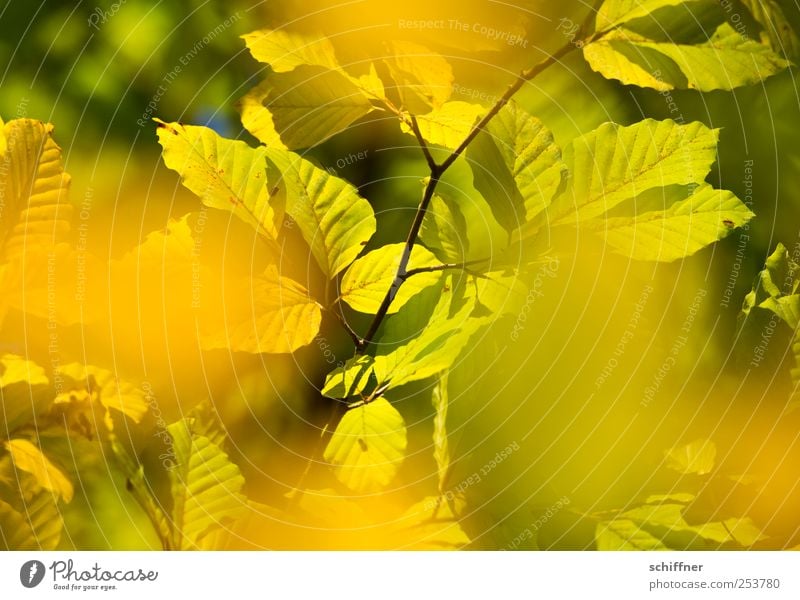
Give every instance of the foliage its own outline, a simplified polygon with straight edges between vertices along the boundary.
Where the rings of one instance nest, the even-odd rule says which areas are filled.
[[[698,122],[646,119],[629,124],[607,122],[560,147],[545,123],[512,99],[518,90],[568,52],[579,49],[590,67],[609,80],[656,90],[727,90],[758,83],[789,66],[785,51],[797,44],[776,4],[745,3],[764,30],[760,39],[745,38],[728,23],[718,4],[699,0],[606,1],[580,30],[581,39],[523,73],[491,108],[453,99],[453,68],[444,56],[416,42],[392,40],[385,56],[366,56],[359,66],[341,62],[331,39],[286,29],[265,29],[243,36],[252,57],[267,66],[263,79],[240,102],[242,124],[261,144],[225,139],[210,128],[155,119],[164,162],[205,207],[223,211],[254,229],[265,266],[236,283],[243,292],[220,310],[211,309],[197,329],[202,349],[259,354],[299,354],[317,339],[324,319],[336,319],[351,340],[352,355],[316,382],[326,400],[344,413],[324,427],[321,457],[345,497],[391,491],[409,454],[409,423],[393,394],[411,384],[430,388],[432,444],[437,476],[429,494],[404,509],[395,533],[398,547],[467,547],[470,539],[458,523],[463,507],[446,495],[452,455],[448,437],[449,373],[487,331],[504,327],[525,295],[518,283],[549,256],[549,249],[530,251],[529,245],[563,229],[592,233],[621,255],[641,261],[668,262],[685,259],[748,223],[756,215],[731,191],[715,188],[707,180],[717,156],[718,131]],[[98,452],[110,451],[165,549],[216,548],[227,531],[264,513],[282,515],[281,507],[266,507],[247,498],[243,470],[226,450],[225,430],[207,405],[171,424],[155,425],[171,452],[155,463],[120,435],[121,425],[137,427],[149,411],[145,391],[104,368],[80,364],[59,366],[53,376],[24,357],[8,354],[2,357],[3,449],[0,453],[0,519],[6,548],[56,547],[59,537],[59,505],[73,500],[74,483],[63,456],[48,455],[41,438],[67,436],[89,440]],[[68,183],[49,124],[17,118],[2,125],[0,182],[7,196],[0,226],[3,277],[11,307],[26,271],[19,265],[41,260],[56,247],[68,258],[71,205],[65,200]],[[365,123],[376,113],[393,116],[397,130],[413,137],[430,169],[418,190],[420,198],[408,235],[384,244],[374,206],[355,185],[300,153]],[[659,549],[692,546],[687,537],[712,544],[750,547],[763,535],[745,516],[690,525],[683,514],[694,494],[672,492],[614,512],[594,515],[597,549]],[[745,301],[744,315],[757,308],[774,312],[795,331],[799,323],[796,266],[779,247]],[[716,454],[712,441],[700,440],[666,452],[667,467],[687,476],[712,476]],[[136,248],[137,257],[169,248],[173,258],[189,266],[194,242],[187,215]],[[442,184],[475,190],[472,199],[501,234],[491,256],[476,254],[478,236],[462,202]],[[307,507],[322,490],[304,489],[301,481],[285,500]],[[282,250],[293,236],[306,253],[286,265]],[[45,310],[32,296],[24,310]],[[70,313],[53,317],[70,322]]]

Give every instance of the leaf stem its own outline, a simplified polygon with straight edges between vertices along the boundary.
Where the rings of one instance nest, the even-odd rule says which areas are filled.
[[[400,288],[409,275],[408,265],[412,249],[416,243],[419,232],[431,200],[443,175],[465,151],[472,142],[522,87],[526,83],[536,77],[574,50],[592,42],[606,32],[596,32],[584,39],[572,39],[554,53],[532,67],[521,72],[515,80],[482,118],[475,124],[466,137],[440,165],[436,163],[420,131],[415,116],[411,116],[411,127],[421,146],[430,170],[430,175],[421,200],[416,211],[394,279],[371,323],[367,333],[356,344],[356,354],[364,354],[371,344]],[[585,34],[602,0],[596,0],[580,28],[577,38]]]

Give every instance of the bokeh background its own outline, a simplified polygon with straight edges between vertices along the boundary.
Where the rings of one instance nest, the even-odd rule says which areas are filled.
[[[553,242],[558,266],[539,274],[544,295],[533,304],[518,340],[499,329],[477,341],[451,375],[451,429],[455,487],[510,446],[515,449],[467,490],[463,525],[477,548],[592,548],[596,514],[629,506],[651,494],[690,490],[698,496],[688,515],[699,523],[727,516],[750,516],[766,534],[762,547],[781,548],[800,545],[800,441],[800,411],[790,412],[791,331],[777,331],[759,368],[750,367],[754,342],[736,327],[739,309],[765,259],[780,241],[791,251],[800,243],[800,206],[796,183],[800,177],[800,98],[793,68],[763,83],[729,93],[672,92],[681,117],[723,129],[712,183],[747,197],[746,164],[751,160],[754,220],[748,228],[690,258],[664,266],[634,262],[614,254],[585,231]],[[59,328],[61,360],[103,365],[128,379],[151,385],[165,418],[175,420],[203,400],[211,399],[229,431],[234,458],[245,475],[251,498],[278,506],[304,473],[331,406],[318,392],[326,372],[325,349],[347,359],[349,339],[326,322],[322,339],[292,356],[257,356],[198,351],[193,321],[171,301],[183,291],[167,272],[131,263],[123,275],[109,276],[107,260],[120,260],[172,218],[199,210],[199,203],[162,164],[152,117],[213,127],[220,134],[256,142],[239,124],[236,103],[267,68],[251,58],[239,36],[261,27],[287,27],[331,36],[343,63],[366,52],[379,56],[385,39],[412,39],[444,54],[455,68],[455,99],[491,103],[519,71],[565,43],[555,24],[564,17],[580,21],[588,10],[583,2],[410,2],[291,0],[63,2],[39,0],[6,2],[0,11],[0,114],[6,122],[23,116],[52,122],[72,181],[71,200],[87,211],[87,248],[98,259],[88,266],[87,289],[93,302],[73,325]],[[405,238],[427,168],[409,139],[389,116],[360,123],[309,154],[355,184],[378,212],[378,244]],[[657,92],[623,87],[598,76],[575,54],[523,88],[518,100],[552,130],[560,145],[608,120],[628,124],[646,117],[677,118],[670,102]],[[125,492],[125,483],[102,459],[72,451],[75,463],[65,466],[82,484],[65,513],[64,548],[154,548],[158,544],[142,511]],[[430,455],[430,386],[420,385],[392,395],[410,427],[410,455],[391,491],[366,501],[370,510],[387,518],[422,492],[435,490],[435,465]],[[209,210],[208,253],[247,268],[260,250],[249,229]],[[0,331],[1,350],[47,359],[46,321],[12,312]],[[718,449],[712,477],[681,476],[664,468],[664,451],[700,438],[712,440]],[[510,45],[468,32],[403,30],[399,20],[417,18],[477,22],[520,33],[527,45]],[[267,527],[254,546],[342,546],[349,537],[287,524]],[[690,332],[677,361],[652,393],[646,392],[691,314]],[[321,467],[313,464],[305,485],[326,489],[334,485]],[[800,7],[792,1],[781,3],[795,26],[800,25]],[[381,545],[382,529],[371,528],[368,545]],[[178,64],[181,73],[165,81]]]

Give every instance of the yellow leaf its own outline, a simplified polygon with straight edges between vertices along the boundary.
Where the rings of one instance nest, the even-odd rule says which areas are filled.
[[[4,130],[4,121],[0,117],[0,158],[6,152],[7,148],[7,141],[5,137]]]
[[[405,41],[393,41],[390,47],[393,56],[386,61],[402,101],[402,107],[412,113],[417,114],[428,113],[431,108],[436,109],[441,107],[451,96],[454,78],[451,66],[442,56],[419,44]]]
[[[3,191],[4,206],[0,220],[0,245],[5,260],[19,257],[28,248],[40,249],[55,244],[69,232],[72,209],[67,200],[69,176],[64,173],[61,162],[61,150],[51,137],[53,125],[30,119],[18,119],[5,124],[3,128],[8,148],[1,164],[9,166],[0,170],[0,187]]]
[[[3,443],[11,455],[17,468],[34,475],[40,486],[62,496],[65,502],[70,502],[73,496],[73,486],[63,473],[43,454],[39,448],[26,439],[15,439]]]
[[[33,362],[28,360],[23,357],[11,354],[4,354],[0,359],[0,387],[5,387],[15,383],[27,382],[30,386],[41,385],[47,385],[49,381],[43,368]]]
[[[665,452],[665,456],[667,461],[667,467],[684,474],[689,474],[706,475],[714,469],[716,454],[716,447],[713,441],[706,439],[698,439],[686,445],[675,447]]]
[[[288,72],[301,65],[315,65],[333,69],[339,69],[333,46],[327,38],[318,36],[310,36],[290,31],[263,29],[242,36],[253,57],[260,62],[269,64],[274,72]]]
[[[271,166],[263,147],[254,149],[241,141],[222,138],[209,128],[196,126],[185,126],[179,123],[166,123],[157,119],[159,142],[163,148],[164,163],[171,169],[180,174],[184,185],[200,197],[203,203],[209,207],[229,211],[271,239],[275,239],[282,223],[285,203],[283,193],[273,192],[267,179],[271,174],[277,183],[278,174]]]

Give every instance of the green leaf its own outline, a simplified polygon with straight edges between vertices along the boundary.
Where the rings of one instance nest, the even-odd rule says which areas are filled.
[[[433,311],[428,320],[420,330],[418,323],[420,319],[417,307],[411,304],[388,320],[381,336],[380,343],[385,350],[375,357],[374,371],[379,387],[386,386],[393,388],[412,382],[429,378],[453,366],[473,335],[490,322],[491,317],[472,317],[476,305],[474,299],[464,301],[462,297],[454,298],[452,277],[448,277]],[[392,344],[411,338],[408,342],[392,348]]]
[[[394,40],[388,43],[391,54],[385,61],[396,84],[402,108],[414,114],[423,114],[441,107],[451,96],[454,77],[450,64],[440,55],[421,45],[407,41]]]
[[[49,460],[36,445],[25,439],[13,439],[5,442],[4,446],[10,454],[17,469],[24,471],[33,475],[40,486],[44,489],[48,490],[61,497],[68,504],[72,499],[74,491],[72,484],[58,467]]]
[[[555,225],[586,220],[603,214],[625,201],[635,198],[650,190],[675,185],[689,185],[702,183],[716,159],[718,132],[698,122],[682,125],[670,120],[659,121],[647,119],[630,126],[623,126],[613,123],[603,124],[595,130],[573,141],[565,150],[565,161],[572,176],[570,194],[565,194],[554,215]],[[563,200],[571,198],[573,206],[564,206]]]
[[[243,279],[239,288],[242,293],[240,297],[231,299],[225,306],[227,324],[223,330],[209,329],[201,322],[201,344],[204,349],[228,349],[234,351],[254,353],[291,353],[313,341],[319,330],[321,322],[321,306],[310,297],[308,290],[296,282],[279,274],[274,266],[270,266],[265,272],[256,277]]]
[[[394,280],[405,247],[404,243],[385,245],[356,260],[345,273],[341,282],[340,298],[357,311],[372,314],[376,313]],[[438,282],[442,276],[441,271],[415,274],[407,278],[398,291],[387,314],[394,314],[415,295]],[[415,245],[412,250],[408,266],[408,270],[438,265],[439,261],[434,255],[423,247]]]
[[[607,78],[618,80],[622,83],[664,91],[675,89],[695,89],[700,91],[727,90],[760,82],[786,68],[790,64],[773,52],[770,47],[743,37],[727,23],[723,23],[707,42],[695,45],[657,41],[622,28],[614,30],[583,48],[584,57],[592,68]]]
[[[547,208],[561,184],[565,169],[561,159],[561,153],[550,132],[541,122],[512,102],[503,107],[497,115],[475,139],[467,151],[467,158],[473,173],[473,182],[475,187],[489,203],[497,220],[510,233],[541,213]]]
[[[240,493],[245,481],[239,469],[228,457],[222,449],[207,438],[192,431],[190,422],[184,420],[171,425],[167,429],[172,439],[176,465],[168,471],[173,502],[172,514],[173,526],[173,548],[178,549],[193,549],[201,543],[204,537],[226,527],[241,516],[247,505],[246,498]]]
[[[287,212],[297,224],[312,253],[326,276],[332,278],[354,261],[376,230],[376,220],[371,206],[350,183],[331,174],[293,153],[270,148],[268,154],[284,176],[278,185],[287,187]]]
[[[752,16],[762,29],[760,36],[762,43],[770,45],[775,52],[786,57],[796,56],[800,50],[800,41],[791,24],[777,0],[741,0],[742,4],[748,9]]]
[[[604,31],[629,21],[647,16],[665,7],[674,7],[700,1],[705,3],[709,0],[606,0],[598,10],[596,20],[596,31]]]
[[[373,373],[374,358],[367,355],[361,355],[347,360],[343,366],[338,367],[327,375],[325,383],[321,391],[322,395],[336,399],[342,399],[361,394],[369,383],[370,377]]]
[[[406,426],[400,413],[386,399],[380,398],[369,403],[350,410],[345,414],[336,428],[324,453],[325,460],[334,465],[337,478],[351,490],[361,493],[372,493],[382,490],[391,483],[404,459],[407,443]]]
[[[716,445],[711,440],[705,439],[699,439],[683,446],[678,446],[666,451],[665,456],[668,468],[683,474],[689,474],[706,475],[714,469],[716,454]]]
[[[708,245],[725,237],[734,229],[748,223],[755,215],[732,192],[714,189],[708,185],[703,185],[688,198],[673,204],[666,210],[646,212],[629,217],[599,219],[595,221],[597,229],[602,232],[608,244],[621,253],[634,259],[667,262],[690,256]]]
[[[437,467],[437,480],[439,493],[444,494],[448,474],[450,467],[450,457],[447,428],[447,415],[449,402],[448,385],[448,375],[445,370],[440,377],[432,392],[432,402],[435,413],[433,423],[433,454]]]
[[[288,72],[301,65],[314,65],[338,70],[339,64],[336,58],[333,46],[327,38],[317,35],[312,36],[283,29],[277,30],[263,29],[243,35],[246,45],[254,59],[260,62],[269,64],[274,72]]]
[[[764,308],[778,315],[794,330],[797,326],[797,315],[798,289],[800,285],[800,268],[790,259],[788,251],[780,242],[774,251],[766,260],[765,267],[759,274],[752,290],[746,295],[742,310],[743,315],[748,316],[754,307]]]
[[[445,103],[440,107],[429,112],[416,117],[418,127],[423,138],[428,144],[440,146],[453,150],[457,148],[465,139],[472,129],[478,119],[485,113],[486,109],[480,105],[459,101],[451,101]],[[414,135],[411,127],[404,122],[400,125],[404,132]]]
[[[596,541],[597,549],[601,551],[627,551],[650,550],[664,550],[668,549],[661,540],[641,528],[631,520],[623,519],[618,519],[611,521],[605,521],[598,524],[596,530]]]
[[[164,122],[157,119],[159,142],[163,148],[163,156],[165,165],[180,174],[183,184],[198,196],[206,206],[231,212],[273,241],[277,236],[283,220],[285,195],[271,189],[279,175],[266,156],[266,149],[262,147],[254,149],[241,141],[222,138],[209,128]]]
[[[457,201],[451,194],[440,192],[432,197],[419,234],[419,239],[442,263],[465,263],[469,255],[470,244],[467,221]]]
[[[255,104],[255,98],[260,97],[261,110],[267,110],[271,116],[272,125],[282,144],[290,149],[309,148],[324,142],[373,110],[370,100],[363,90],[345,74],[324,67],[303,65],[285,73],[270,73],[255,94],[246,100],[248,129],[252,131],[254,119],[258,122],[258,137],[270,146],[274,146],[265,117],[260,119],[256,116],[258,108]]]

